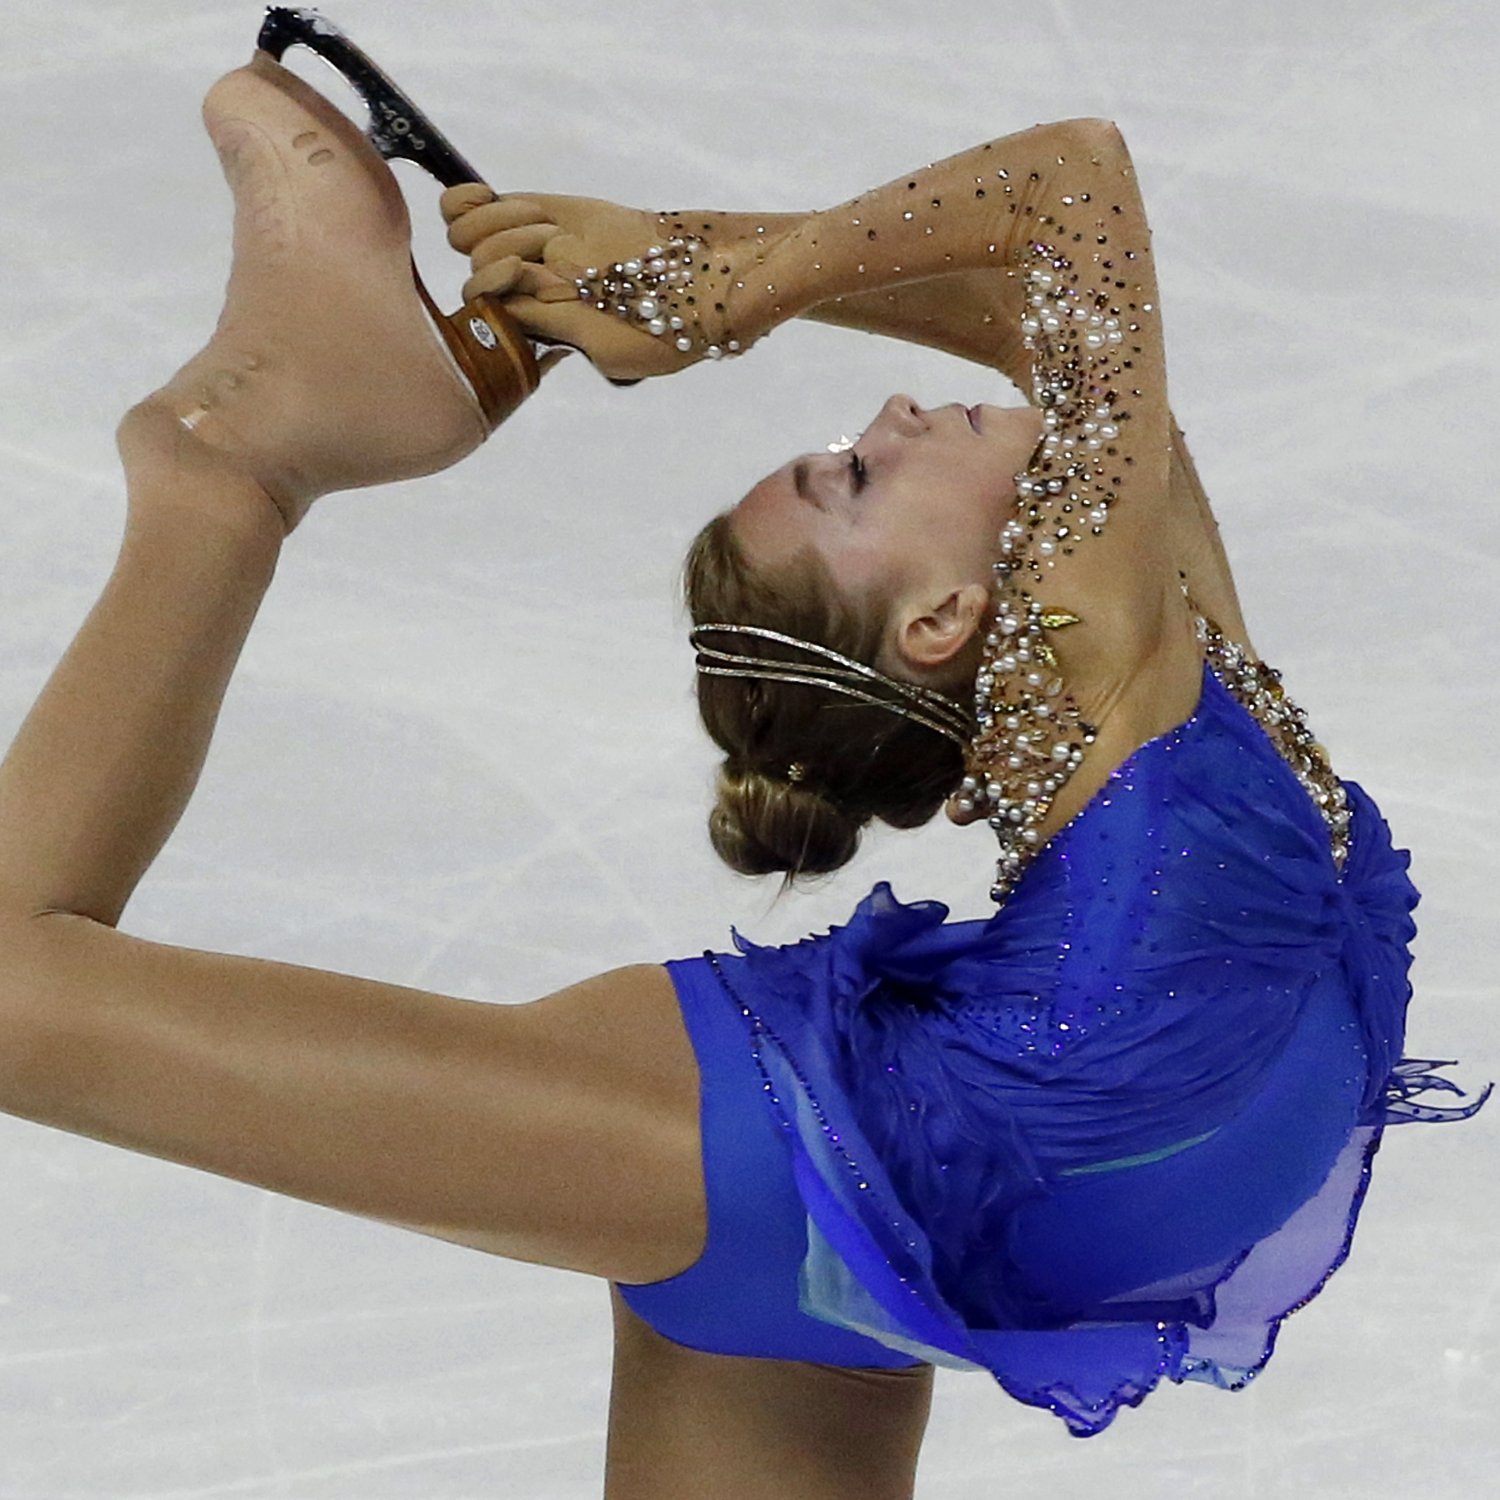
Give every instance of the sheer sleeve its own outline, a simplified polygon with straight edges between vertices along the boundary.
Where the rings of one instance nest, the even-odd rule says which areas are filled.
[[[1113,386],[1115,442],[1097,432],[1061,431],[1062,443],[1121,463],[1092,486],[1092,510],[1111,493],[1131,499],[1081,584],[1093,596],[1116,581],[1184,577],[1195,600],[1246,650],[1250,644],[1218,528],[1181,432],[1167,408],[1157,293],[1144,210],[1124,143],[1115,129],[1102,121],[1075,120],[1002,138],[897,180],[825,213],[684,211],[662,217],[664,226],[689,227],[720,243],[750,247],[756,277],[742,271],[731,295],[741,330],[753,336],[792,316],[933,347],[1001,373],[1033,404],[1055,399],[1060,378],[1084,372]],[[1087,316],[1040,345],[1041,324],[1022,270],[1050,232],[1103,299]],[[1074,634],[1139,644],[1142,600],[1132,596],[1107,631]],[[1113,565],[1112,554],[1134,552],[1128,571]],[[1156,531],[1165,531],[1166,565],[1156,555]],[[1069,414],[1069,403],[1052,406],[1060,425]],[[1073,402],[1077,429],[1089,420]],[[1165,472],[1166,517],[1159,516]]]
[[[1020,480],[1022,507],[1004,542],[1017,577],[1058,596],[1080,624],[1061,649],[1081,676],[1120,675],[1151,649],[1176,586],[1166,522],[1171,443],[1162,329],[1149,230],[1130,155],[1118,130],[1106,120],[1080,119],[1042,125],[977,146],[830,209],[775,228],[755,271],[736,292],[746,323],[763,328],[800,313],[838,321],[838,298],[856,299],[867,313],[879,293],[899,288],[903,317],[915,316],[911,299],[959,297],[979,323],[962,351],[1006,372],[1046,412],[1047,430]],[[943,341],[954,348],[951,314]]]

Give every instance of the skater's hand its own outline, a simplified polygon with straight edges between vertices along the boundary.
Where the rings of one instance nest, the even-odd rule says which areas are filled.
[[[495,195],[481,184],[465,184],[446,190],[441,205],[452,247],[470,257],[472,273],[464,288],[464,298],[492,295],[534,340],[577,348],[607,377],[622,382],[676,372],[710,355],[711,347],[730,354],[729,339],[747,348],[755,331],[734,329],[729,295],[743,251],[738,245],[702,245],[692,264],[690,283],[657,292],[662,333],[652,333],[647,318],[634,311],[626,317],[581,296],[577,281],[591,271],[608,272],[615,264],[642,260],[650,247],[664,245],[676,232],[669,218],[596,199],[542,195]]]

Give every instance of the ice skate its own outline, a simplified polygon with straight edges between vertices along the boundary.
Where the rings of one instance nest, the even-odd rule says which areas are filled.
[[[351,80],[372,106],[371,136],[261,47],[249,65],[220,78],[204,100],[203,117],[235,198],[233,260],[223,312],[212,340],[159,393],[186,427],[243,465],[288,515],[298,518],[317,495],[434,472],[474,449],[536,387],[540,374],[531,344],[505,312],[481,299],[445,316],[428,296],[411,258],[410,214],[383,155],[408,155],[440,179],[474,180],[470,168],[372,65]],[[313,13],[273,10],[261,35],[280,51],[295,41],[340,42],[342,56],[364,57]],[[394,145],[378,145],[382,130]]]

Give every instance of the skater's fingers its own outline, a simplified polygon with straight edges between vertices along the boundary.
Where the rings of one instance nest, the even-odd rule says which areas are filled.
[[[511,256],[482,267],[465,283],[462,294],[466,302],[482,295],[525,295],[546,303],[579,300],[574,285],[541,266]]]
[[[621,324],[621,319],[600,314],[593,306],[576,298],[552,303],[524,295],[505,296],[499,304],[529,336],[543,343],[569,346],[584,354],[609,380],[628,382],[669,373],[688,364],[669,344]]]
[[[590,335],[598,333],[598,314],[590,308],[580,306],[577,299],[567,302],[544,302],[531,296],[517,295],[504,298],[503,307],[531,336],[547,342],[568,345],[585,353],[589,353]]]
[[[448,242],[456,250],[467,255],[483,238],[524,225],[550,222],[541,206],[532,199],[518,198],[500,199],[477,206],[449,223]]]
[[[570,280],[582,276],[590,264],[589,257],[592,253],[596,261],[599,257],[579,236],[560,230],[548,239],[539,258],[543,264],[559,275]]]
[[[538,260],[547,242],[558,233],[555,226],[548,224],[528,224],[524,226],[491,234],[479,242],[470,253],[472,267],[476,271],[494,261],[514,256],[527,260]]]
[[[451,223],[463,214],[494,200],[496,196],[487,185],[475,182],[456,185],[445,190],[440,198],[439,207],[445,223]]]
[[[580,300],[578,290],[574,282],[543,266],[530,262],[522,263],[513,291],[529,295],[544,303],[570,302],[576,303]]]
[[[524,263],[519,257],[513,256],[492,262],[470,276],[464,284],[461,294],[465,302],[472,301],[482,295],[500,296],[511,292],[515,286]]]

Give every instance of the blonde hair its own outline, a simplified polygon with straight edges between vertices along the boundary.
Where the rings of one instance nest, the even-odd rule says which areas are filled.
[[[836,870],[854,856],[863,828],[875,817],[894,827],[915,827],[930,820],[963,777],[963,752],[950,739],[897,714],[807,684],[701,675],[696,680],[700,716],[711,738],[725,753],[708,830],[714,849],[729,866],[745,874],[785,873],[788,879]],[[853,601],[842,596],[819,558],[809,548],[792,565],[773,571],[752,569],[724,513],[710,521],[693,541],[684,566],[684,592],[694,624],[735,623],[779,631],[874,665],[892,603],[884,593]],[[961,695],[972,686],[973,663],[956,665],[953,683],[938,684]],[[777,655],[777,646],[762,644],[756,648]]]

